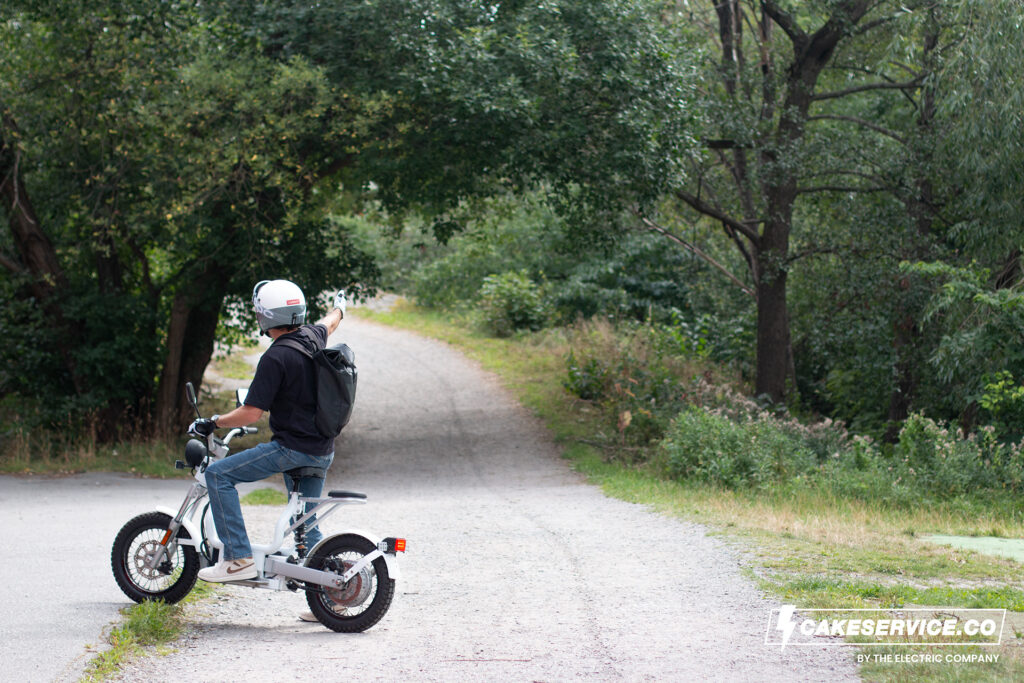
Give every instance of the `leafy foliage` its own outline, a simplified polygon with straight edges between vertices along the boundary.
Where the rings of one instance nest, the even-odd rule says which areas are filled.
[[[540,286],[533,282],[524,270],[486,277],[481,288],[480,306],[485,324],[496,337],[507,337],[519,330],[528,330],[535,331],[541,329],[549,317],[545,307],[543,295]]]
[[[615,0],[562,0],[550,3],[468,3],[457,0],[373,0],[357,3],[249,2],[227,4],[224,10],[275,57],[305,56],[313,65],[323,66],[330,82],[363,101],[375,103],[376,119],[358,139],[360,163],[353,171],[354,183],[373,183],[385,208],[393,213],[412,206],[439,218],[433,225],[439,236],[447,239],[458,226],[447,214],[468,197],[495,194],[497,189],[522,189],[544,179],[560,198],[559,206],[568,214],[612,212],[631,202],[653,202],[675,164],[689,118],[686,108],[687,75],[677,68],[672,48],[654,22],[656,3]]]
[[[679,414],[672,424],[661,447],[670,474],[676,478],[697,480],[732,489],[741,488],[755,488],[790,479],[813,470],[817,463],[814,455],[800,436],[787,428],[784,423],[764,413],[756,419],[739,422],[696,406],[691,406]]]
[[[623,324],[614,328],[610,323],[596,320],[576,324],[570,330],[569,342],[572,350],[567,356],[565,387],[579,398],[594,403],[603,412],[608,431],[602,438],[612,448],[624,446],[644,448],[661,439],[672,420],[686,406],[701,400],[712,400],[707,379],[719,377],[723,374],[701,354],[692,352],[687,339],[681,337],[669,326],[654,324]]]
[[[372,288],[375,273],[371,263],[318,216],[315,181],[326,165],[319,143],[345,131],[340,98],[330,90],[320,71],[299,60],[276,64],[257,55],[225,55],[188,3],[164,3],[157,9],[115,0],[53,9],[46,2],[6,5],[0,31],[7,48],[0,57],[0,99],[8,143],[22,161],[19,172],[68,282],[52,302],[33,302],[60,312],[62,324],[27,307],[5,307],[0,325],[34,341],[42,357],[36,366],[18,361],[1,378],[0,391],[38,402],[40,419],[74,427],[85,422],[99,423],[102,434],[114,439],[127,418],[145,422],[154,409],[175,411],[177,404],[160,406],[159,383],[198,382],[212,349],[217,318],[227,304],[246,300],[256,279],[281,276],[297,280],[309,294],[359,281]],[[13,294],[27,287],[16,266],[0,275],[4,287]],[[60,341],[73,333],[78,340],[62,360]],[[0,245],[8,255],[24,246],[5,239]],[[242,315],[233,324],[251,332],[252,320]],[[160,377],[168,367],[180,367],[185,376]],[[184,313],[177,333],[173,327],[175,306]]]
[[[1005,490],[1020,493],[1024,488],[1024,461],[1021,444],[1004,444],[997,439],[992,428],[981,429],[977,434],[966,437],[942,423],[914,414],[904,425],[894,452],[896,483],[942,498],[951,498],[983,490]]]

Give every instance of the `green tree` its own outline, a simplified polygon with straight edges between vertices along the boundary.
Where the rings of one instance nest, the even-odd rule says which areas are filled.
[[[786,2],[732,0],[708,6],[680,5],[673,19],[680,30],[702,33],[709,47],[700,96],[704,111],[703,152],[687,160],[691,171],[672,193],[687,220],[698,218],[718,224],[748,273],[742,279],[757,300],[757,392],[779,401],[791,394],[796,373],[788,285],[801,260],[818,257],[833,260],[837,272],[845,270],[844,258],[883,258],[889,268],[873,263],[862,273],[872,297],[889,311],[874,323],[891,329],[877,341],[896,352],[874,359],[895,382],[885,379],[889,419],[903,418],[922,373],[916,351],[923,295],[896,267],[902,259],[944,257],[963,187],[951,182],[943,167],[955,162],[948,138],[965,123],[944,105],[949,99],[964,96],[963,83],[950,78],[950,64],[974,59],[972,51],[989,25],[1013,24],[1020,11],[1009,3],[872,2],[848,0],[802,5]],[[833,310],[836,301],[824,301],[823,317]],[[827,280],[816,286],[828,291]]]
[[[575,227],[601,231],[626,205],[654,203],[677,167],[688,124],[687,97],[691,85],[655,21],[658,4],[634,0],[565,0],[541,3],[513,2],[490,3],[455,0],[369,0],[357,3],[248,2],[227,4],[224,10],[260,40],[264,53],[280,60],[298,54],[324,69],[333,86],[377,107],[378,118],[368,128],[350,182],[375,188],[374,196],[390,211],[419,210],[435,218],[435,231],[442,240],[460,227],[456,210],[466,199],[543,185],[563,212],[576,218]]]
[[[36,365],[24,368],[16,352],[25,344],[5,345],[2,391],[35,400],[46,420],[91,420],[103,438],[117,436],[122,426],[150,425],[162,434],[176,430],[187,417],[181,391],[186,380],[198,385],[211,356],[224,306],[243,301],[255,280],[283,275],[299,281],[310,294],[359,281],[372,285],[374,269],[322,220],[320,178],[332,174],[336,160],[321,156],[319,140],[346,135],[354,117],[320,71],[299,60],[278,64],[250,52],[225,55],[191,3],[112,2],[52,6],[45,2],[8,4],[0,28],[6,49],[0,60],[0,106],[3,116],[2,156],[3,209],[11,229],[3,243],[4,291],[14,299],[29,293],[38,307],[4,310],[3,329],[40,350]]]
[[[45,375],[31,377],[18,368],[4,371],[2,391],[36,398],[54,416],[90,413],[112,434],[124,419],[155,416],[157,430],[165,433],[184,420],[181,386],[202,377],[224,312],[243,301],[254,279],[289,275],[311,292],[354,282],[372,283],[373,269],[322,216],[345,195],[378,201],[390,212],[419,211],[431,217],[442,240],[457,228],[458,209],[470,197],[542,185],[576,218],[614,216],[629,202],[652,203],[674,165],[685,124],[684,83],[650,22],[650,5],[616,0],[486,4],[442,0],[371,0],[359,3],[148,3],[137,0],[63,3],[21,0],[2,8],[0,71],[5,212],[12,227],[1,247],[5,294],[35,297],[38,307],[14,307],[4,313],[4,328],[26,331],[20,339],[44,338],[39,367],[56,358]]]

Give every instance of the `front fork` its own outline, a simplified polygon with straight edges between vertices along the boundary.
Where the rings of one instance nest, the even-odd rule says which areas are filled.
[[[179,531],[182,527],[182,523],[189,511],[206,493],[206,488],[197,482],[192,484],[179,510],[168,526],[155,551],[146,557],[145,566],[152,570],[158,570],[168,553],[174,549]],[[198,544],[203,539],[194,539]]]

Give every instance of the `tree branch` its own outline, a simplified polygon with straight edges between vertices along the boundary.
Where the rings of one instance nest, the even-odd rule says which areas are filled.
[[[757,243],[760,239],[760,235],[745,224],[729,216],[720,210],[708,204],[698,197],[686,192],[682,190],[676,190],[676,196],[695,210],[702,214],[713,218],[729,226],[749,239],[753,242]]]
[[[884,186],[868,187],[845,186],[831,185],[822,185],[796,189],[798,194],[805,194],[821,192],[885,192],[892,191],[893,188]]]
[[[777,25],[778,24],[796,46],[803,46],[808,40],[807,35],[799,26],[791,15],[781,9],[774,0],[764,0],[763,5],[765,11]]]
[[[742,290],[756,300],[756,292],[743,283],[725,267],[696,246],[684,240],[663,227],[644,217],[637,214],[640,219],[649,230],[660,234],[690,251],[722,273]]]
[[[717,150],[722,149],[751,149],[755,146],[751,143],[740,143],[734,140],[728,139],[704,139],[703,142],[705,146],[709,149]]]
[[[811,101],[819,101],[844,97],[853,94],[866,91],[887,89],[904,90],[910,89],[919,86],[921,78],[914,78],[909,81],[901,82],[881,82],[866,84],[836,91],[815,94],[811,96]]]
[[[857,117],[852,116],[824,114],[825,115],[808,116],[807,121],[833,120],[851,122],[870,129],[892,138],[905,145],[907,141],[895,132],[891,130]]]
[[[857,29],[853,31],[854,35],[863,35],[880,26],[896,20],[898,16],[894,15],[887,15],[889,16],[884,16],[857,27]]]
[[[12,273],[19,275],[23,275],[28,274],[28,270],[15,260],[8,257],[0,251],[0,266],[2,266]]]

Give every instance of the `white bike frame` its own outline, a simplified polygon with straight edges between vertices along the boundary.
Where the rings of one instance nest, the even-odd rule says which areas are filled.
[[[376,550],[366,555],[341,575],[312,569],[287,561],[295,549],[291,535],[299,525],[307,522],[316,514],[317,519],[312,526],[317,526],[341,505],[366,504],[366,498],[350,496],[303,497],[293,490],[276,523],[272,540],[267,544],[251,544],[258,575],[253,579],[230,582],[234,584],[276,590],[293,590],[297,581],[335,588],[341,587],[377,558],[384,557],[390,578],[399,579],[399,568],[394,547],[390,547],[389,541],[360,530],[348,530],[325,538],[306,554],[311,557],[319,546],[337,535],[350,534],[365,538],[375,546]],[[159,566],[170,545],[194,546],[199,552],[201,566],[209,565],[203,545],[222,552],[224,546],[218,536],[211,516],[202,517],[200,504],[207,495],[204,464],[193,471],[195,479],[178,511],[161,505],[155,508],[173,519],[161,543],[164,552],[159,551],[147,557],[146,564],[151,570]],[[231,429],[222,440],[211,433],[206,439],[211,462],[227,456],[229,443],[233,438],[250,432],[246,427]],[[295,519],[297,512],[307,503],[316,503],[314,508]],[[183,538],[177,531],[183,526],[190,538]]]

